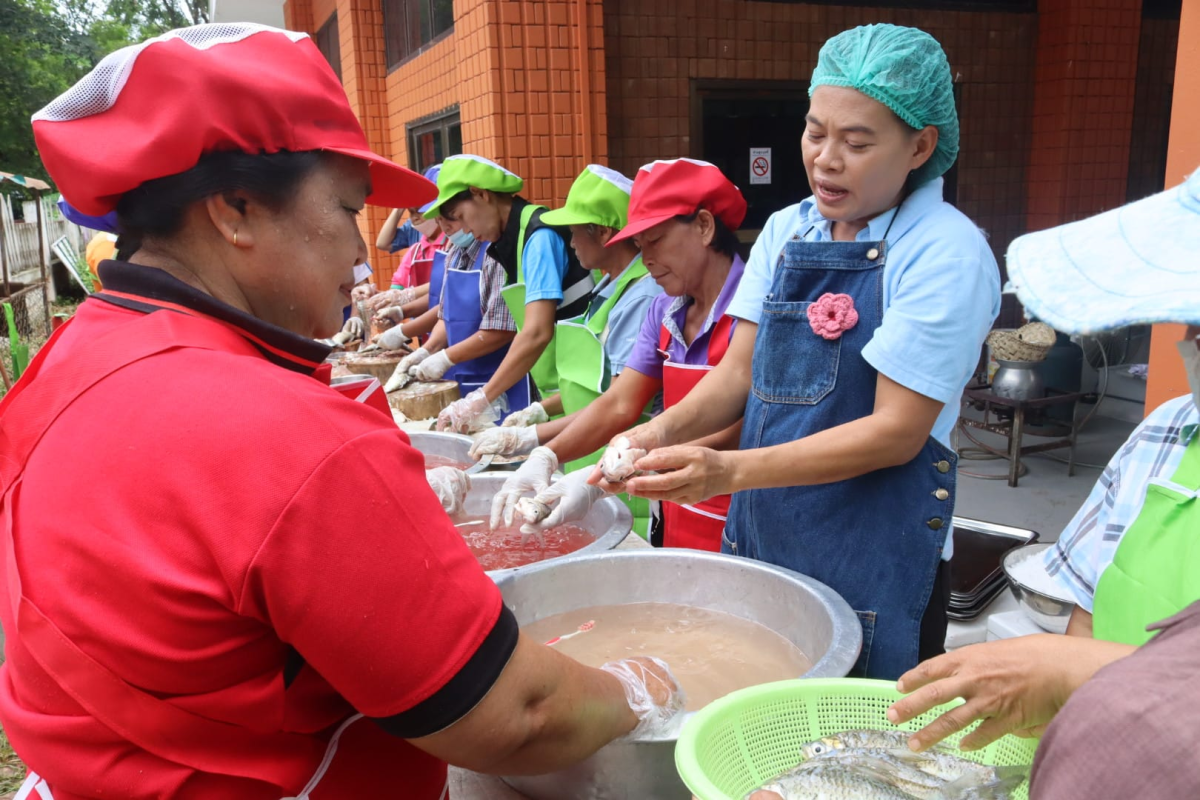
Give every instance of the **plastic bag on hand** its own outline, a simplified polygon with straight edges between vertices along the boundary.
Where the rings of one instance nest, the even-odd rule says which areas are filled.
[[[434,491],[447,514],[452,516],[462,512],[465,499],[471,485],[470,476],[460,469],[446,466],[426,470],[426,480]]]
[[[540,402],[534,402],[525,408],[512,413],[502,422],[501,427],[520,427],[531,426],[548,422],[549,417]]]
[[[415,299],[415,289],[389,289],[368,297],[364,302],[365,307],[372,312],[378,312],[382,309],[389,306],[403,306]]]
[[[536,494],[542,492],[549,484],[552,474],[558,466],[558,459],[553,451],[545,447],[537,447],[530,454],[529,458],[506,480],[501,489],[493,498],[489,523],[491,530],[499,527],[502,518],[506,526],[513,525],[513,516],[517,502],[527,494]]]
[[[507,402],[505,396],[501,395],[496,402],[489,402],[482,388],[477,389],[442,410],[437,419],[436,427],[438,431],[449,431],[464,434],[483,429],[495,423],[503,413]]]
[[[477,460],[486,455],[511,456],[527,454],[540,445],[535,425],[521,428],[508,428],[502,427],[489,429],[478,435],[469,452],[471,458]]]
[[[637,726],[624,738],[632,739],[667,736],[676,732],[680,726],[687,697],[664,661],[651,657],[638,657],[606,663],[599,668],[619,679],[624,689],[628,704],[639,720]]]

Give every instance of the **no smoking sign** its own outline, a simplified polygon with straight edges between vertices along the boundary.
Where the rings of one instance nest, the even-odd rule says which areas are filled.
[[[772,148],[750,148],[750,184],[772,184]]]

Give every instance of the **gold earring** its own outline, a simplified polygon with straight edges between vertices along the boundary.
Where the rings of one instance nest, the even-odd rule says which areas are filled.
[[[235,231],[233,235],[233,244],[236,248],[238,241],[238,234],[236,230]]]

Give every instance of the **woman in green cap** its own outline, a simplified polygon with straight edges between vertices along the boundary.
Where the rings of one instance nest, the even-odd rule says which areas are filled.
[[[546,209],[530,203],[518,194],[524,187],[523,179],[496,163],[477,155],[458,155],[445,159],[437,179],[439,194],[427,213],[438,214],[459,224],[479,241],[488,243],[487,253],[505,269],[507,284],[502,293],[518,329],[517,335],[485,384],[443,410],[438,420],[438,430],[467,431],[482,417],[486,420],[491,405],[508,392],[508,406],[500,411],[523,409],[529,401],[514,403],[513,396],[526,396],[519,388],[531,377],[542,396],[552,395],[558,387],[555,353],[555,322],[578,316],[586,310],[588,296],[595,283],[589,270],[585,269],[567,246],[568,233],[541,221]]]
[[[974,371],[984,339],[999,309],[999,271],[983,232],[942,198],[942,176],[957,157],[959,132],[949,65],[938,42],[919,29],[873,24],[844,32],[825,43],[812,78],[802,149],[812,197],[772,215],[755,245],[729,314],[739,319],[729,353],[682,403],[627,435],[634,447],[652,451],[635,465],[646,474],[614,488],[653,499],[690,503],[718,494],[734,492],[722,550],[784,566],[817,578],[841,594],[859,614],[864,634],[857,674],[892,679],[944,648],[955,458],[950,441],[963,388]],[[741,450],[723,451],[679,445],[724,428],[742,417]]]

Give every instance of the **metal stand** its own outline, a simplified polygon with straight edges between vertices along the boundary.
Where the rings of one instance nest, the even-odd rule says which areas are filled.
[[[989,387],[967,388],[964,392],[963,401],[983,410],[984,420],[974,420],[960,415],[959,425],[986,431],[1006,438],[1008,442],[1009,476],[1008,485],[1015,488],[1018,484],[1021,457],[1066,447],[1069,451],[1068,460],[1068,476],[1074,476],[1075,446],[1078,426],[1074,417],[1069,426],[1063,426],[1051,432],[1032,430],[1027,429],[1027,421],[1030,414],[1053,406],[1076,402],[1083,397],[1083,393],[1055,394],[1032,400],[1014,400],[994,394]],[[1063,436],[1053,441],[1036,445],[1024,446],[1022,442],[1025,435],[1042,436]],[[1001,408],[1012,414],[1010,421],[1001,420],[998,413],[995,423],[991,418]]]

